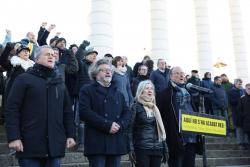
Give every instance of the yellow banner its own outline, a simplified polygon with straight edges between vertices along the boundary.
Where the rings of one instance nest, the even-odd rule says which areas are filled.
[[[212,118],[205,117],[201,116],[197,116],[188,114],[182,114],[182,131],[192,132],[201,133],[207,134],[218,135],[226,136],[226,121],[224,120]]]

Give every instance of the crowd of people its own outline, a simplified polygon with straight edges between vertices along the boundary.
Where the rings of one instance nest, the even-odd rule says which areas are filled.
[[[42,23],[37,36],[32,32],[28,32],[25,38],[17,42],[11,41],[11,31],[7,29],[5,40],[0,46],[0,92],[2,96],[2,109],[1,113],[6,129],[9,148],[15,150],[20,167],[60,167],[60,159],[65,155],[65,149],[74,147],[78,152],[83,152],[88,159],[90,167],[119,167],[122,155],[128,154],[132,163],[139,167],[158,167],[167,162],[169,167],[194,167],[196,154],[202,154],[202,147],[200,147],[201,135],[188,133],[180,132],[180,117],[182,112],[191,113],[200,112],[223,117],[227,122],[227,135],[236,139],[238,144],[244,149],[249,149],[250,129],[250,83],[246,84],[244,90],[242,85],[243,81],[239,78],[234,80],[234,84],[230,83],[225,73],[212,79],[210,71],[204,73],[204,79],[199,79],[199,70],[192,70],[190,75],[186,75],[181,67],[169,67],[164,57],[158,60],[154,71],[154,61],[147,55],[132,68],[127,64],[128,60],[126,56],[114,56],[108,52],[97,59],[98,51],[91,47],[90,42],[85,40],[80,45],[72,44],[67,48],[66,39],[62,38],[60,32],[47,43],[50,32],[55,28],[54,24],[47,27],[47,23]],[[213,93],[205,93],[186,87],[190,84],[209,89]]]

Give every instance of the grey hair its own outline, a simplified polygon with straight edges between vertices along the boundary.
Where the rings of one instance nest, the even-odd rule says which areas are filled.
[[[146,87],[147,83],[148,84],[152,85],[154,94],[155,97],[155,89],[154,85],[151,80],[146,80],[141,82],[140,82],[137,89],[135,98],[136,102],[140,97],[143,91]]]
[[[250,83],[248,83],[244,86],[246,87],[250,86]]]
[[[35,60],[37,61],[42,53],[43,49],[47,48],[50,49],[54,49],[52,47],[47,45],[42,45],[44,46],[41,46],[37,48],[36,49],[34,55]]]
[[[96,80],[96,77],[99,72],[100,72],[100,67],[98,66],[105,64],[109,65],[111,68],[111,65],[108,60],[104,59],[101,59],[97,61],[91,65],[88,72],[89,74],[90,79],[92,80]]]
[[[243,82],[242,79],[238,78],[236,79],[234,79],[234,84],[236,84],[240,82],[242,83]]]
[[[162,58],[159,58],[157,61],[157,66],[160,62],[160,61],[164,60],[166,65],[166,60]]]
[[[31,33],[33,32],[27,32],[26,35],[26,37],[28,37],[30,33]]]
[[[170,69],[169,75],[172,76],[174,71],[175,70],[179,68],[181,69],[181,67],[177,66],[173,67]]]

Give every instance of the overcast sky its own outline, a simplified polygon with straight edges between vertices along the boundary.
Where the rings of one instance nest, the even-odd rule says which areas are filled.
[[[5,0],[1,1],[0,20],[0,41],[3,41],[6,27],[12,31],[13,41],[17,41],[23,38],[28,31],[32,31],[37,33],[40,25],[44,20],[50,23],[56,24],[56,28],[49,37],[49,40],[58,30],[67,40],[67,46],[73,43],[80,44],[83,40],[88,38],[89,31],[88,20],[88,15],[90,11],[90,0],[73,0],[69,1],[55,0]],[[144,55],[150,51],[150,0],[113,0],[113,19],[114,41],[114,55],[124,55],[129,58],[129,62],[132,66],[136,61],[140,61]],[[196,30],[195,26],[194,7],[193,0],[167,0],[167,10],[169,50],[169,54],[172,59],[167,61],[170,65],[174,66],[178,65],[184,68],[187,74],[190,70],[198,67],[197,58]],[[216,73],[227,72],[232,78],[235,77],[234,68],[234,63],[232,41],[228,0],[208,0],[209,13],[210,19],[211,44],[213,61],[215,62],[219,59],[228,64],[228,67],[219,71],[217,69]],[[249,54],[250,42],[250,0],[241,0],[247,48]]]

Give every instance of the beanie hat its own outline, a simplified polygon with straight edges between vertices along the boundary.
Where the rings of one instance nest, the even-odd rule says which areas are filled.
[[[22,50],[26,50],[30,52],[30,51],[29,47],[25,45],[22,45],[18,47],[16,52],[17,56]]]
[[[85,51],[85,57],[93,53],[96,53],[98,56],[98,52],[93,49],[95,48],[91,47],[87,47]]]

